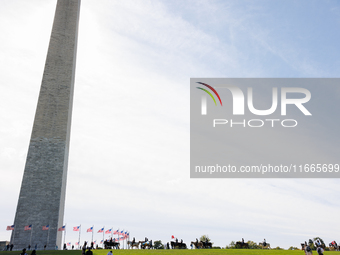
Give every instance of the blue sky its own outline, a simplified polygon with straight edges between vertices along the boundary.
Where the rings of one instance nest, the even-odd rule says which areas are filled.
[[[188,243],[207,233],[216,245],[223,246],[242,238],[258,242],[266,238],[271,245],[284,247],[297,246],[306,239],[319,236],[328,242],[338,238],[338,227],[335,220],[340,212],[339,206],[336,202],[339,191],[338,180],[226,180],[193,180],[189,178],[189,78],[194,77],[339,77],[340,4],[335,1],[172,1],[136,1],[82,0],[78,49],[65,220],[69,229],[66,241],[76,242],[78,234],[70,228],[80,224],[86,229],[94,224],[96,230],[104,226],[129,230],[135,238],[169,241],[172,234]],[[1,199],[4,210],[0,210],[0,240],[9,240],[10,233],[4,229],[13,222],[43,70],[53,19],[56,1],[36,0],[5,0],[0,2],[0,24],[2,56],[0,62],[0,139]],[[94,239],[101,240],[99,233]],[[82,237],[91,236],[83,232]]]

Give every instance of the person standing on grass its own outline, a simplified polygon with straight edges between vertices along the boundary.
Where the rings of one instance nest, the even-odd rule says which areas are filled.
[[[23,252],[19,255],[27,255],[25,247],[22,251]]]
[[[93,252],[92,252],[90,247],[89,247],[85,254],[86,255],[93,255]]]

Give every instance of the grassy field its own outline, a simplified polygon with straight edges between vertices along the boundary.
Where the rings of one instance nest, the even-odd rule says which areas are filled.
[[[113,254],[132,255],[157,254],[172,254],[177,255],[188,254],[192,255],[196,254],[201,255],[216,255],[220,254],[241,255],[262,255],[260,254],[269,255],[296,255],[301,254],[299,255],[304,255],[304,252],[300,250],[296,251],[280,250],[257,250],[235,249],[220,249],[208,250],[210,249],[204,250],[192,250],[187,250],[112,250]],[[81,250],[75,250],[73,251],[37,251],[37,255],[81,255]],[[93,255],[107,255],[109,250],[93,250]],[[14,251],[10,252],[0,252],[0,255],[17,255],[21,253],[18,251]],[[340,252],[329,251],[324,253],[326,255],[340,255]],[[312,254],[317,254],[315,250]],[[28,251],[28,255],[31,253]]]

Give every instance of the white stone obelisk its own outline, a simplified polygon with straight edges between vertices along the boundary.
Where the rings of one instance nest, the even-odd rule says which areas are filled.
[[[34,248],[36,244],[40,250],[46,245],[48,249],[62,248],[62,232],[57,231],[63,224],[66,186],[69,148],[71,121],[75,73],[79,17],[80,7],[80,0],[58,0],[41,86],[25,168],[15,217],[11,240],[15,250],[26,248],[30,243]],[[33,225],[31,230],[23,230],[26,225]],[[44,225],[49,225],[49,231],[41,229]],[[47,245],[47,234],[49,240]]]

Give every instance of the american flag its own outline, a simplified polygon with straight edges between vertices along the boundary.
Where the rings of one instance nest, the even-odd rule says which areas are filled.
[[[93,227],[89,228],[88,227],[87,232],[92,232],[93,231]]]
[[[102,233],[104,230],[104,228],[102,228],[96,233]]]
[[[96,241],[92,242],[95,244],[96,244]]]
[[[119,234],[119,229],[113,232],[114,235]]]
[[[75,226],[77,227],[73,227],[73,231],[79,231],[80,230],[80,226]]]
[[[100,244],[104,243],[103,242],[103,240],[101,240]]]
[[[14,230],[14,225],[10,225],[12,226],[7,226],[6,230]]]
[[[71,242],[70,242],[66,244],[68,245],[66,246],[71,246]]]
[[[43,230],[48,230],[49,229],[49,225],[45,225],[47,226],[43,226],[42,229]]]
[[[76,242],[75,245],[79,245],[79,242]]]
[[[65,231],[65,226],[61,226],[63,227],[58,228],[58,231]]]
[[[120,235],[124,235],[123,232],[124,232],[123,229],[120,233]]]
[[[106,231],[105,230],[105,234],[110,234],[111,233],[111,229],[110,229]]]
[[[25,226],[24,228],[25,232],[27,230],[31,230],[32,226],[33,225],[27,225],[29,226]]]

